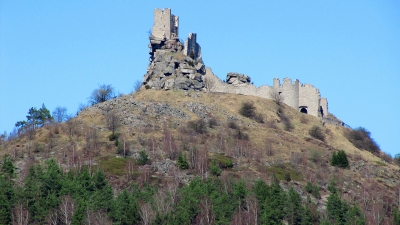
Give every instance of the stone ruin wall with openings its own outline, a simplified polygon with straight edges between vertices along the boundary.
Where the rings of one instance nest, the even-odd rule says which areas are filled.
[[[163,38],[169,39],[178,38],[178,36],[179,18],[176,16],[171,14],[171,9],[167,8],[165,9],[155,9],[154,12],[154,24],[152,28],[152,35],[153,35],[158,38],[162,39]]]
[[[210,68],[206,68],[206,72],[205,79],[207,80],[209,92],[219,92],[239,94],[256,96],[264,98],[271,99],[274,93],[280,94],[282,98],[282,102],[295,109],[300,111],[302,106],[306,108],[307,113],[316,117],[321,117],[320,108],[324,109],[324,116],[328,115],[327,102],[326,98],[321,98],[319,90],[311,85],[307,84],[302,84],[296,79],[293,84],[290,78],[285,78],[281,86],[280,82],[278,78],[274,78],[273,82],[273,86],[264,85],[257,88],[257,87],[249,83],[240,84],[234,85],[225,83],[219,79],[216,75],[214,75]]]

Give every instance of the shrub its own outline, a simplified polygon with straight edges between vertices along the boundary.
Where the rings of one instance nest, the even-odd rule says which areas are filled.
[[[317,163],[321,161],[322,159],[322,154],[320,150],[310,150],[309,158],[312,162]]]
[[[149,159],[147,153],[143,150],[139,152],[139,156],[137,160],[138,165],[144,165],[149,162]]]
[[[233,163],[231,158],[227,156],[226,156],[223,154],[214,154],[216,155],[212,156],[212,160],[213,160],[218,164],[220,168],[228,168],[233,167]]]
[[[306,186],[305,187],[306,192],[311,193],[312,193],[313,188],[313,184],[312,186],[311,182],[307,182]]]
[[[213,117],[208,120],[208,124],[209,128],[215,128],[213,127],[218,126],[218,122],[216,118]]]
[[[207,132],[206,122],[202,119],[200,119],[193,121],[189,121],[189,123],[188,124],[191,129],[197,133],[202,134]]]
[[[291,177],[289,172],[286,172],[284,175],[284,179],[288,182],[292,181],[291,180]]]
[[[119,135],[118,133],[114,133],[108,136],[110,142],[111,141],[116,141],[118,139]]]
[[[278,109],[278,115],[280,119],[284,125],[284,129],[287,131],[292,131],[290,130],[294,129],[294,127],[292,123],[291,124],[291,119],[285,114],[282,107],[280,106]]]
[[[314,137],[315,138],[324,142],[325,140],[325,134],[324,134],[322,129],[318,126],[314,125],[309,131],[310,136]]]
[[[179,168],[183,170],[188,169],[188,165],[189,166],[187,161],[186,159],[186,155],[181,153],[181,151],[178,156],[177,163]]]
[[[316,198],[319,199],[321,198],[318,185],[314,185],[310,182],[307,182],[307,184],[305,188],[306,192],[310,193],[311,194]]]
[[[259,123],[264,123],[264,119],[262,115],[259,112],[257,115],[256,111],[256,107],[255,107],[253,102],[243,102],[239,111],[239,113],[243,116],[254,120]]]
[[[236,138],[240,140],[249,140],[249,138],[248,134],[243,132],[243,131],[240,130],[242,129],[238,129],[236,132],[235,137]]]
[[[248,118],[252,118],[255,117],[256,114],[255,113],[256,108],[255,107],[253,103],[254,102],[244,102],[244,104],[243,102],[239,111],[239,113],[243,116]]]
[[[145,89],[148,89],[146,90],[151,89],[151,86],[147,84],[145,85]]]
[[[364,128],[360,127],[353,130],[349,130],[349,131],[345,133],[346,138],[356,147],[360,149],[364,149],[373,153],[379,153],[380,151],[379,145],[370,137],[370,132]]]
[[[342,150],[340,150],[336,153],[335,151],[332,155],[331,161],[331,165],[334,166],[345,168],[347,168],[349,165],[348,159],[346,153]]]
[[[215,175],[216,176],[220,176],[220,175],[222,171],[222,169],[221,169],[216,161],[217,160],[212,160],[210,166],[210,170],[211,174]]]
[[[99,85],[99,87],[93,91],[89,98],[89,102],[93,105],[104,102],[114,97],[115,95],[114,89],[111,85],[107,85],[103,84],[104,85]]]
[[[238,125],[235,123],[237,122],[231,121],[228,123],[228,127],[235,130],[239,129]]]
[[[264,123],[264,119],[262,115],[261,114],[257,114],[254,118],[255,121],[259,123]]]
[[[268,128],[277,129],[278,128],[275,120],[271,119],[272,120],[267,120],[266,125]]]

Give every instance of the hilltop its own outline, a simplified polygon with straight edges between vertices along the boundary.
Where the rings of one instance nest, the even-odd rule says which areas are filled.
[[[99,100],[65,121],[55,122],[44,105],[39,111],[49,116],[38,116],[38,121],[20,123],[18,135],[0,142],[0,154],[5,159],[1,162],[0,185],[0,223],[40,224],[45,222],[57,224],[112,224],[291,224],[391,224],[400,219],[398,207],[399,168],[388,155],[382,152],[364,128],[352,129],[328,111],[328,102],[314,86],[285,78],[282,85],[275,77],[273,86],[254,87],[248,75],[233,72],[228,73],[225,81],[221,81],[204,63],[196,34],[191,32],[185,42],[179,40],[179,19],[168,9],[155,9],[154,24],[150,37],[150,62],[139,89],[131,94]]]
[[[248,185],[258,179],[271,183],[274,175],[280,180],[283,188],[287,190],[292,186],[305,199],[307,195],[306,188],[308,182],[318,186],[321,198],[311,197],[320,212],[324,212],[329,194],[328,188],[330,180],[334,180],[343,200],[358,204],[370,221],[376,213],[384,213],[383,219],[388,222],[392,206],[396,205],[397,188],[399,184],[398,167],[385,161],[368,151],[356,148],[345,136],[349,128],[327,124],[323,125],[317,117],[301,113],[284,104],[280,105],[271,100],[257,97],[224,93],[208,93],[192,91],[161,91],[144,89],[138,92],[100,103],[81,111],[78,116],[60,124],[51,123],[37,129],[32,137],[27,134],[20,135],[18,139],[2,143],[0,153],[11,155],[18,174],[15,183],[20,183],[26,174],[30,165],[43,164],[44,160],[54,158],[64,171],[79,171],[87,167],[93,174],[99,167],[103,170],[115,191],[124,189],[132,182],[143,185],[149,182],[161,189],[168,187],[168,183],[175,181],[185,186],[197,177],[206,178],[215,176],[211,171],[211,165],[216,162],[221,170],[219,177],[226,179],[232,178],[242,180]],[[343,149],[349,160],[349,168],[330,166],[332,153]],[[259,119],[248,118],[239,113],[244,103],[252,103]],[[320,128],[325,138],[323,142],[309,135],[309,131],[315,126]],[[181,169],[178,157],[183,154],[188,164],[188,169]],[[138,161],[141,151],[145,152],[150,160],[141,165]],[[115,136],[112,135],[112,127],[108,121],[111,115],[115,118]]]

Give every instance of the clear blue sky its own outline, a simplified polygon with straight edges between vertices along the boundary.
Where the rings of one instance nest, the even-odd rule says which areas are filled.
[[[131,93],[135,80],[141,80],[148,65],[148,33],[153,23],[153,8],[171,8],[173,13],[180,17],[180,38],[185,40],[189,32],[195,32],[202,51],[204,61],[222,80],[230,71],[248,74],[257,86],[272,84],[273,77],[298,79],[303,83],[313,84],[329,102],[329,111],[353,127],[363,126],[368,129],[384,151],[393,155],[400,152],[400,119],[398,115],[400,110],[400,1],[188,1],[168,0],[142,1],[0,1],[0,132],[12,130],[16,121],[24,119],[30,106],[40,108],[43,102],[51,111],[58,106],[67,107],[70,113],[75,113],[80,103],[86,103],[91,91],[101,84],[112,84],[119,93]]]

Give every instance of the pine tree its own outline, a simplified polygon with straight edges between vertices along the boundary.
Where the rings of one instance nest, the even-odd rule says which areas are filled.
[[[301,202],[302,201],[300,196],[291,186],[287,194],[288,197],[285,212],[287,220],[289,224],[296,225],[301,224],[301,223],[303,219],[304,208],[302,207]]]

